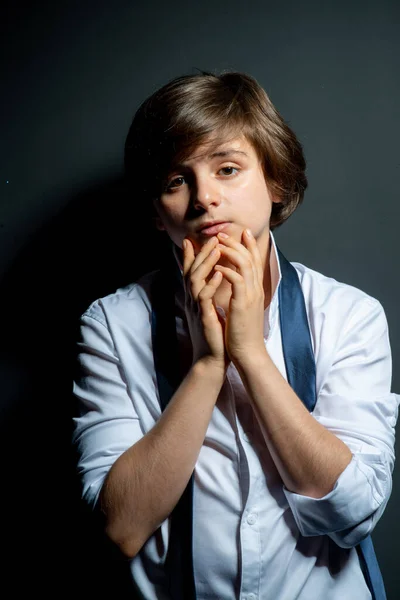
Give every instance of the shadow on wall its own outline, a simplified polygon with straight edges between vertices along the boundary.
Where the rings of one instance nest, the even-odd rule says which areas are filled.
[[[130,198],[121,180],[115,179],[85,191],[69,203],[66,209],[42,228],[20,254],[5,276],[0,288],[1,328],[0,349],[2,386],[0,432],[2,467],[1,513],[2,517],[2,544],[7,557],[2,579],[8,579],[14,593],[40,591],[44,598],[47,591],[53,598],[60,592],[90,592],[91,597],[111,591],[122,599],[125,588],[121,571],[121,589],[117,590],[111,580],[114,566],[120,568],[121,561],[112,557],[103,537],[98,533],[80,500],[80,492],[71,445],[72,417],[75,413],[72,395],[72,378],[79,317],[92,301],[136,279],[142,274],[158,266],[160,254],[156,253],[154,244],[163,245],[157,232],[144,222],[140,199]]]

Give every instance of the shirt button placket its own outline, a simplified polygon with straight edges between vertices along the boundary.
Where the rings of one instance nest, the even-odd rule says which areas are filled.
[[[250,513],[247,517],[247,523],[252,526],[253,525],[254,525],[257,520],[257,515],[254,513]]]
[[[258,514],[253,510],[244,512],[242,524],[241,533],[242,557],[242,571],[241,600],[258,600],[258,595],[250,590],[258,589],[259,583],[260,563],[261,559],[260,552],[260,534],[258,526]]]

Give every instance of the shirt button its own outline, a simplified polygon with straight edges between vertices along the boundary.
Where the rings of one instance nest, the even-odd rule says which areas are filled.
[[[254,524],[257,520],[257,515],[253,513],[252,513],[247,516],[247,523],[250,525],[254,525]],[[254,598],[255,598],[254,594],[253,597]],[[249,596],[248,597],[249,599]]]
[[[247,600],[256,600],[256,595],[252,593],[251,593],[247,595]]]
[[[247,442],[250,442],[250,439],[247,433],[244,433],[243,436],[243,440]]]

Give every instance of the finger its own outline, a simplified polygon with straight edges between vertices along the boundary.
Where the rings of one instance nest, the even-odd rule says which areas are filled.
[[[240,302],[246,303],[246,285],[243,276],[239,273],[235,271],[228,267],[225,267],[221,265],[216,265],[214,270],[221,272],[223,276],[228,282],[232,284],[232,298]]]
[[[186,237],[183,241],[183,274],[185,278],[187,275],[195,259],[193,243]]]
[[[214,248],[199,267],[192,273],[191,278],[191,290],[192,296],[196,301],[202,289],[209,283],[210,277],[209,277],[212,270],[215,266],[219,259],[221,254],[218,248]]]
[[[253,249],[249,246],[249,242],[248,235],[246,232],[248,230],[243,230],[241,240],[242,238],[242,243],[246,249],[246,251],[250,254],[253,273],[253,279],[255,288],[259,287],[260,283],[260,275],[258,272],[258,268],[255,263],[254,256],[251,250]]]
[[[238,251],[236,247],[230,247],[225,245],[225,244],[219,244],[218,248],[219,248],[222,256],[224,257],[237,268],[245,283],[249,290],[254,288],[257,282],[253,269],[251,254],[244,247],[245,253]],[[241,245],[235,241],[235,245]]]
[[[214,247],[210,252],[204,259],[202,263],[199,264],[197,268],[192,268],[192,279],[198,281],[205,281],[209,277],[211,272],[213,268],[221,257],[221,252],[218,247]]]
[[[223,279],[222,273],[218,271],[215,271],[209,282],[204,286],[199,294],[199,301],[207,300],[212,299],[216,291],[220,285]]]
[[[196,270],[198,267],[210,253],[218,244],[218,239],[215,235],[204,244],[195,258],[193,265],[192,271]]]
[[[261,285],[263,285],[264,271],[260,253],[256,240],[252,233],[250,229],[245,229],[242,235],[243,242],[248,250],[252,256],[254,269],[255,269],[255,278],[257,282]]]
[[[221,272],[216,271],[213,275],[209,282],[203,287],[199,294],[198,300],[201,308],[202,315],[205,317],[211,317],[214,319],[219,321],[218,316],[213,300],[215,294],[218,288],[223,280],[223,276]]]
[[[188,276],[189,270],[193,267],[195,269],[199,263],[201,263],[205,256],[207,256],[212,249],[216,246],[218,241],[216,237],[214,236],[203,246],[197,256],[195,256],[194,247],[193,243],[189,238],[185,238],[183,242],[183,253],[184,257],[183,272],[184,276]]]
[[[191,267],[189,275],[190,277],[190,286],[192,297],[196,301],[201,290],[207,282],[207,280],[213,268],[220,258],[220,250],[216,248],[218,241],[215,236],[214,239],[207,242],[195,259]]]
[[[223,232],[221,232],[217,234],[217,235],[219,242],[237,250],[237,251],[245,256],[247,255],[248,251],[244,245],[240,242],[236,241],[233,237],[228,235]]]

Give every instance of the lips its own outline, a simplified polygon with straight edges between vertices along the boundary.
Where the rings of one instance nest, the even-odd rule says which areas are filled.
[[[230,222],[226,221],[213,221],[215,222],[210,222],[206,223],[200,228],[198,230],[199,233],[203,235],[210,236],[215,235],[220,232],[227,228],[230,224]]]

